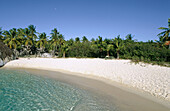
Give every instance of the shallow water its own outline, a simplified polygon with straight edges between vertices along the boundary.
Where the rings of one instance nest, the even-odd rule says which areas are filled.
[[[118,111],[118,107],[109,105],[94,95],[84,90],[80,89],[76,87],[59,81],[48,78],[35,75],[23,71],[9,70],[0,69],[0,111],[23,111],[27,110],[31,111],[31,110],[35,111],[42,110],[47,111],[45,110],[52,111],[104,111]]]

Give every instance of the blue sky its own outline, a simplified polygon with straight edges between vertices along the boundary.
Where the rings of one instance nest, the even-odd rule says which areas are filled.
[[[52,29],[57,28],[61,34],[63,34],[66,40],[72,38],[85,36],[89,39],[94,38],[98,38],[96,37],[101,36],[104,38],[113,38],[120,34],[121,38],[125,38],[126,35],[130,33],[135,36],[133,37],[139,41],[158,40],[157,34],[162,31],[157,28],[162,27],[160,26],[168,27],[168,18],[170,18],[170,0],[0,0],[0,26],[4,30],[8,30],[12,28],[24,28],[31,24],[35,25],[38,32],[46,32],[49,36]]]

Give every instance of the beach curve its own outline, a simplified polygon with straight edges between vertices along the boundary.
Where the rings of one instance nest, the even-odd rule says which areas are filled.
[[[88,75],[106,78],[107,79],[123,84],[129,87],[133,87],[139,89],[139,90],[147,92],[156,97],[166,99],[164,100],[170,101],[170,68],[156,65],[142,64],[135,64],[130,62],[130,60],[114,60],[94,59],[82,59],[70,58],[66,59],[62,58],[57,59],[53,58],[29,58],[31,59],[23,58],[18,59],[20,60],[16,60],[8,62],[4,67],[13,67],[41,69],[52,70],[65,70],[67,71],[80,73],[83,75]]]

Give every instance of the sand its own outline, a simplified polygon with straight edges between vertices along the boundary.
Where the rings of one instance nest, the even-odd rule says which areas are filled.
[[[133,92],[134,94],[135,90],[137,94],[140,94],[141,92],[148,93],[148,96],[153,95],[151,96],[159,98],[160,102],[164,100],[166,100],[169,105],[170,101],[170,68],[156,65],[142,64],[144,63],[137,64],[131,63],[130,60],[115,60],[93,59],[77,59],[73,58],[65,59],[43,58],[30,58],[32,59],[20,58],[22,59],[12,61],[6,64],[5,67],[7,68],[11,67],[14,68],[25,68],[42,69],[54,71],[62,71],[60,72],[67,71],[76,73],[80,73],[78,75],[83,77],[88,76],[100,80],[100,78],[104,78],[106,83],[107,82],[116,82],[120,84],[129,88],[129,92]]]
[[[36,69],[24,68],[7,68],[10,69],[20,71],[26,71],[27,73],[34,74],[51,78],[62,82],[67,83],[76,87],[87,91],[96,97],[97,97],[98,100],[104,102],[102,103],[108,106],[113,106],[120,111],[168,111],[170,110],[170,106],[168,109],[168,104],[162,104],[158,103],[161,102],[154,99],[149,99],[145,97],[147,96],[143,94],[142,96],[134,93],[134,90],[133,93],[128,91],[130,90],[129,89],[119,84],[112,82],[112,84],[109,83],[111,82],[106,81],[106,79],[101,78],[97,78],[86,76],[80,76],[80,73],[72,73],[65,71],[60,72],[56,71],[40,70]]]

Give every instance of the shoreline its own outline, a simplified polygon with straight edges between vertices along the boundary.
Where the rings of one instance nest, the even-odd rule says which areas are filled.
[[[163,111],[168,111],[170,108],[170,103],[169,103],[165,101],[160,101],[159,99],[153,98],[148,95],[144,93],[140,93],[136,91],[135,90],[124,86],[118,83],[102,78],[97,78],[93,76],[85,76],[79,73],[75,73],[61,70],[48,70],[28,68],[10,67],[6,67],[2,69],[12,70],[10,69],[14,70],[25,71],[31,74],[35,74],[35,75],[47,77],[52,79],[61,81],[75,86],[84,90],[90,91],[92,93],[97,95],[98,97],[100,94],[100,98],[106,99],[108,103],[113,103],[115,104],[123,110],[132,111],[130,110],[145,111],[152,111],[150,110],[158,111],[162,110]],[[116,99],[116,103],[115,101]]]
[[[142,96],[145,94],[144,98],[145,97],[152,99],[153,101],[158,100],[160,104],[164,101],[166,101],[169,105],[170,103],[170,96],[169,92],[170,90],[169,86],[170,82],[170,68],[155,65],[155,66],[150,65],[146,64],[136,64],[138,65],[133,64],[128,60],[113,60],[91,59],[81,59],[69,58],[65,59],[41,58],[37,58],[23,59],[22,57],[22,59],[11,61],[4,66],[4,68],[27,68],[44,70],[62,72],[73,75],[77,75],[83,77],[96,79],[104,82],[110,84],[115,84],[119,87],[123,87],[130,92],[135,93]],[[164,96],[164,95],[168,95],[169,96]],[[166,98],[163,97],[168,97]]]

